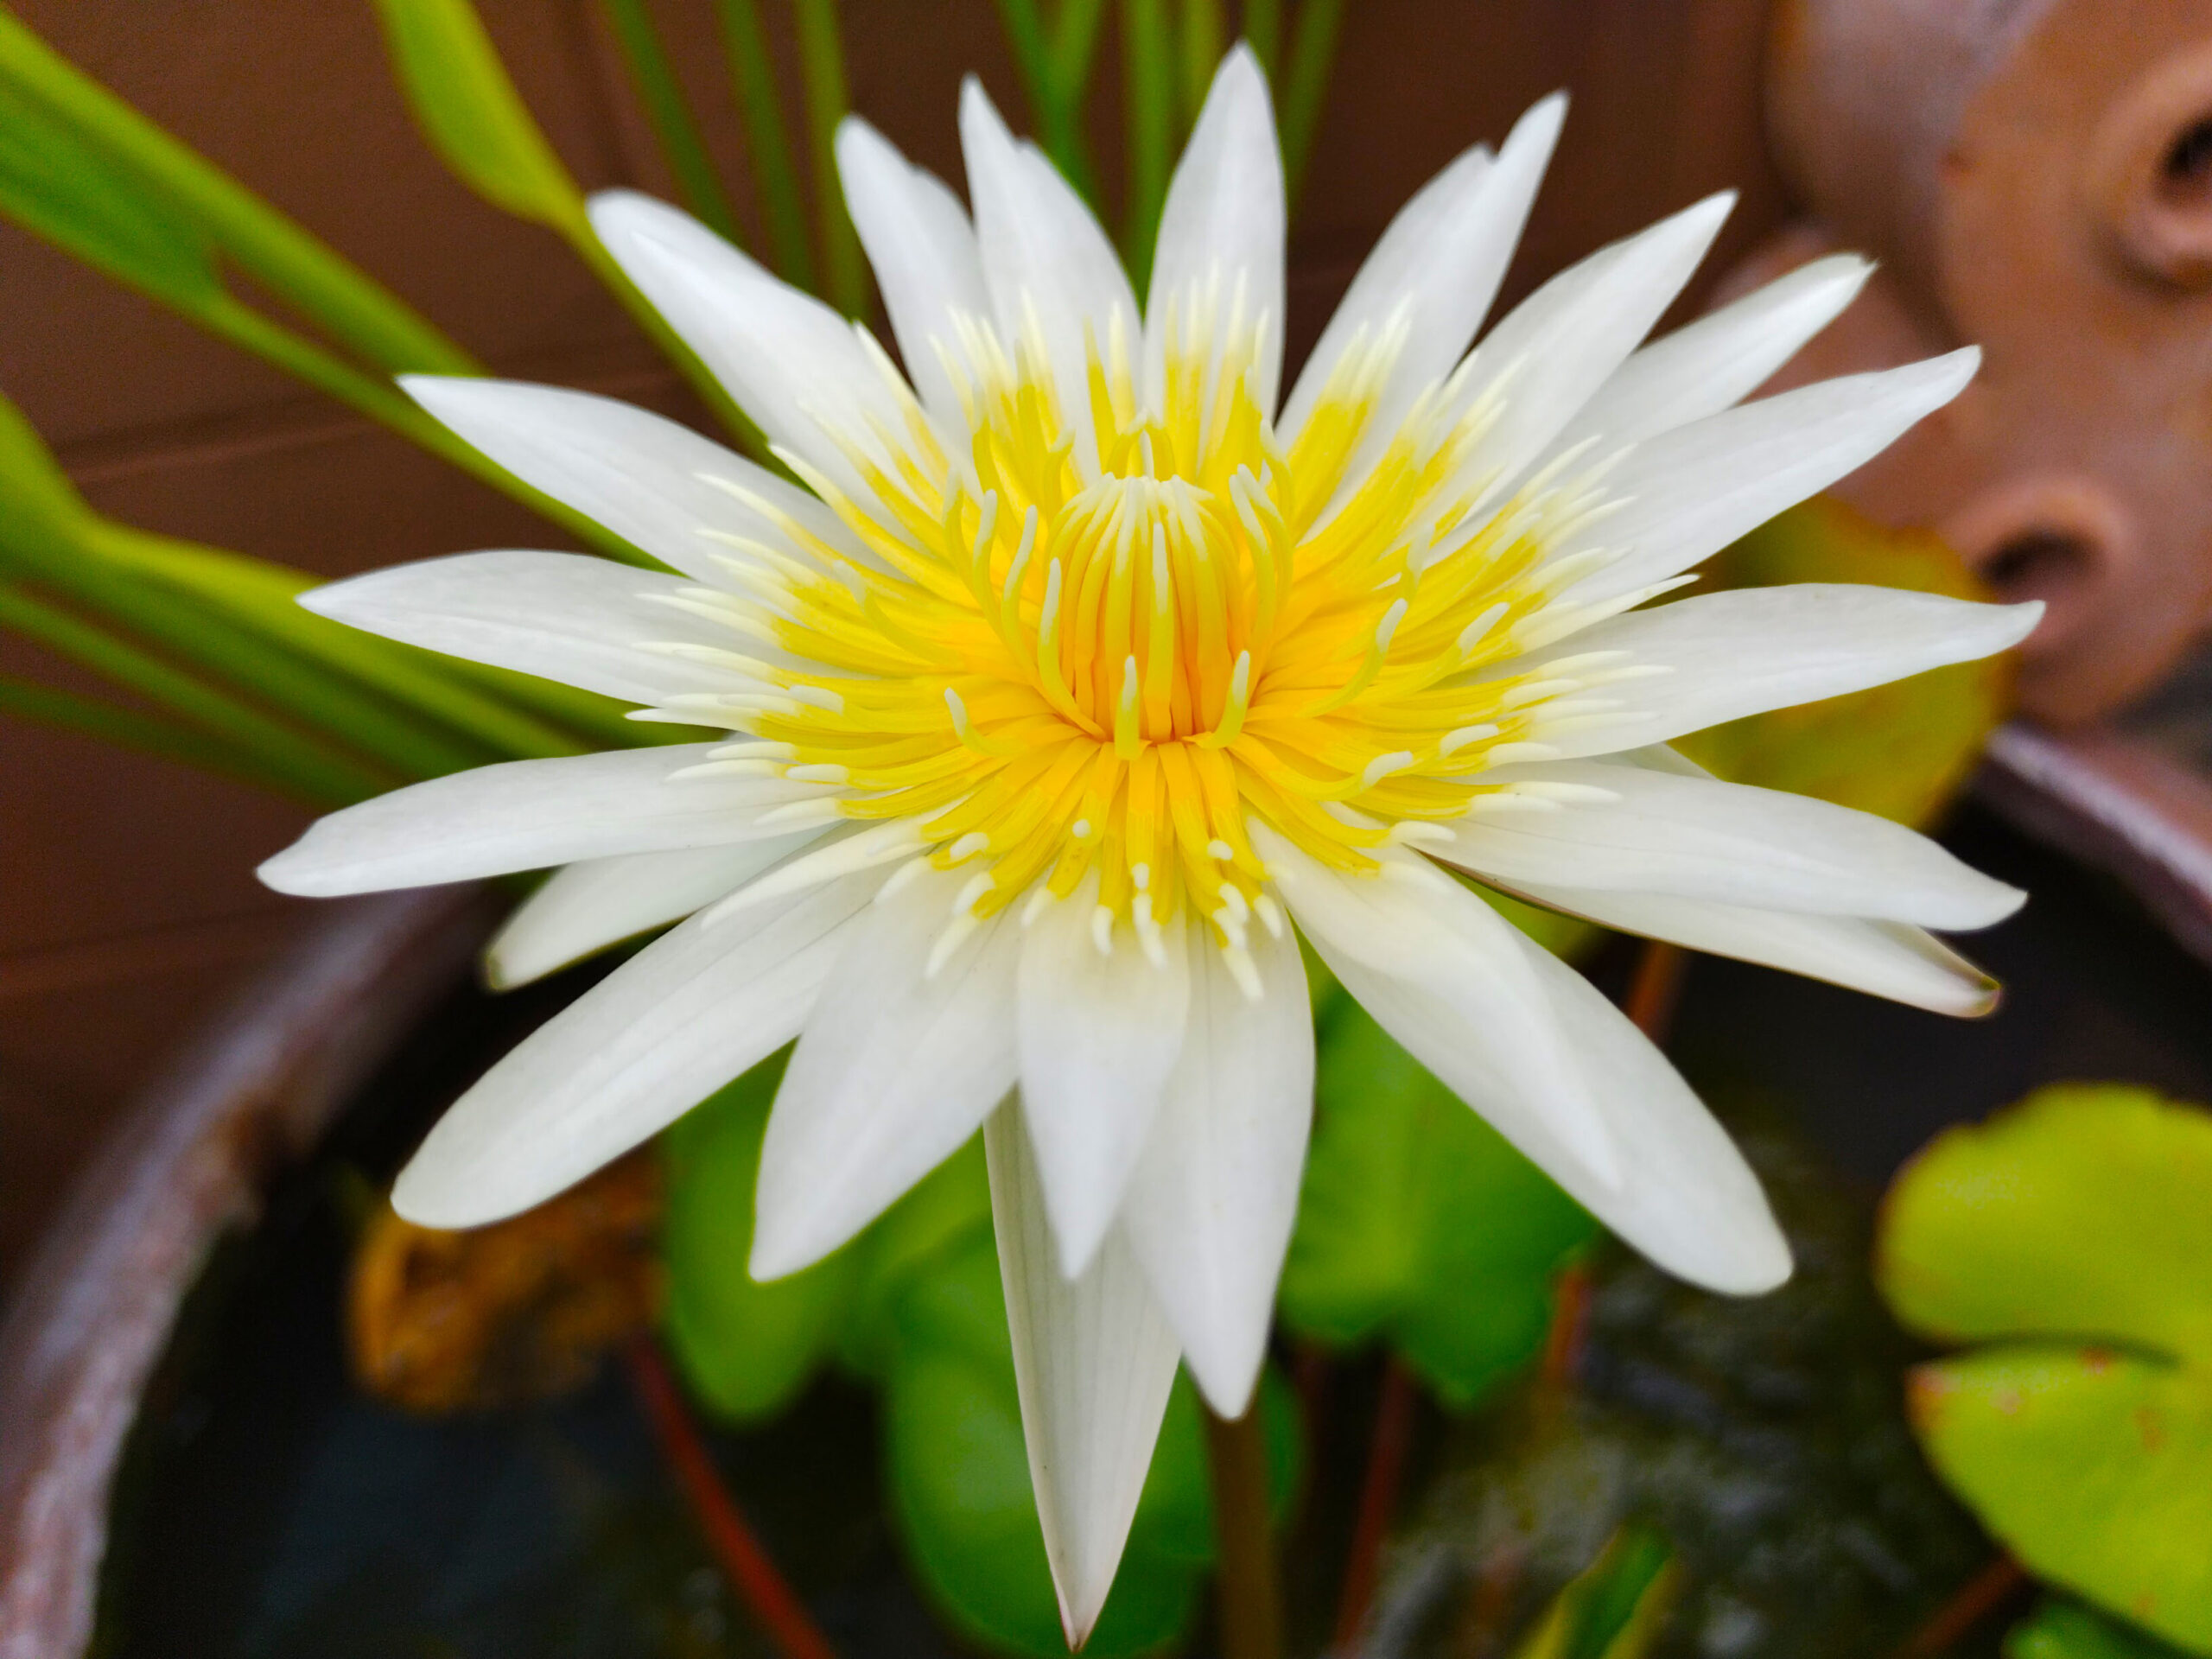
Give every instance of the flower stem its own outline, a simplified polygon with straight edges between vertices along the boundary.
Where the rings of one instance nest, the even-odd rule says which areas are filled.
[[[1680,947],[1654,939],[1644,942],[1622,1008],[1638,1029],[1656,1044],[1664,1044],[1679,998],[1688,954]]]
[[[1218,1554],[1217,1599],[1222,1659],[1281,1659],[1283,1622],[1280,1584],[1270,1528],[1267,1448],[1257,1402],[1240,1419],[1224,1420],[1206,1410],[1207,1444]]]
[[[665,1459],[684,1489],[701,1526],[733,1586],[786,1659],[836,1659],[836,1651],[791,1585],[779,1571],[722,1481],[678,1388],[651,1337],[639,1337],[624,1352],[632,1387],[645,1408]]]
[[[1965,1583],[1896,1649],[1897,1659],[1930,1659],[1948,1650],[2000,1605],[2031,1581],[2018,1563],[2010,1554],[2000,1554]]]
[[[1411,1434],[1416,1396],[1413,1377],[1394,1354],[1385,1358],[1368,1459],[1340,1592],[1332,1647],[1338,1653],[1353,1653],[1379,1578],[1380,1556],[1397,1503]]]

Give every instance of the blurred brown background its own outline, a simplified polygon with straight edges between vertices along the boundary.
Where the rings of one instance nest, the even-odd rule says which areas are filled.
[[[251,869],[298,830],[303,814],[251,791],[41,728],[0,725],[0,1288],[100,1127],[175,1045],[301,925],[310,907],[259,890]],[[1366,245],[1409,191],[1468,143],[1497,137],[1533,98],[1566,86],[1577,103],[1510,290],[1711,189],[1734,184],[1745,197],[1707,275],[1721,270],[1781,217],[1759,131],[1758,82],[1766,0],[1354,0],[1294,242],[1292,344],[1310,342]],[[685,412],[673,379],[553,237],[499,214],[454,182],[417,137],[388,76],[369,0],[18,0],[16,10],[57,48],[306,223],[429,315],[501,373],[584,386]],[[0,226],[0,386],[25,408],[97,507],[133,523],[334,574],[475,546],[562,544],[524,510],[29,238]],[[958,181],[954,99],[962,73],[977,70],[1019,127],[1026,121],[990,0],[847,0],[844,13],[854,104],[914,156]],[[584,184],[634,183],[667,194],[592,0],[480,0],[531,107]],[[658,9],[715,145],[733,162],[741,147],[708,0],[660,0]],[[1092,114],[1110,172],[1119,98],[1109,39]],[[765,0],[787,73],[787,107],[797,108],[786,5]],[[70,677],[5,640],[0,668]]]

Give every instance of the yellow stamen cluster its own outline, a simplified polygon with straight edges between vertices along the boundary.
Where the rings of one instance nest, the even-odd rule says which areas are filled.
[[[842,787],[836,810],[884,827],[868,832],[870,856],[927,855],[941,868],[973,866],[962,908],[984,917],[1029,890],[1065,898],[1092,882],[1099,942],[1125,920],[1155,956],[1163,924],[1190,905],[1236,960],[1250,918],[1279,928],[1246,828],[1251,814],[1333,868],[1374,869],[1369,849],[1471,810],[1484,766],[1540,754],[1531,722],[1603,715],[1586,662],[1515,675],[1510,659],[1563,631],[1547,601],[1588,565],[1546,556],[1595,506],[1594,486],[1539,480],[1498,504],[1478,458],[1498,409],[1450,380],[1431,390],[1389,434],[1370,430],[1401,335],[1386,328],[1356,340],[1288,449],[1279,444],[1258,389],[1267,318],[1249,318],[1214,284],[1195,285],[1176,307],[1146,397],[1122,335],[1090,342],[1086,406],[1071,420],[1033,321],[1011,351],[980,321],[942,349],[968,416],[965,453],[953,453],[886,359],[904,425],[831,433],[868,488],[862,497],[786,455],[868,551],[858,559],[783,518],[813,565],[748,542],[729,563],[753,595],[698,593],[698,605],[774,648],[776,661],[730,658],[760,682],[759,695],[713,698],[712,718],[754,739],[728,760]]]

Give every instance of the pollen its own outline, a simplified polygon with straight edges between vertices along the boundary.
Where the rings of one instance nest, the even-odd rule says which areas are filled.
[[[756,692],[684,710],[753,738],[735,761],[839,787],[836,810],[849,820],[908,826],[894,844],[944,868],[967,868],[962,917],[980,919],[1023,897],[1090,895],[1102,950],[1122,938],[1157,959],[1164,926],[1183,915],[1205,925],[1236,968],[1252,919],[1278,925],[1247,827],[1256,818],[1334,868],[1372,873],[1375,849],[1417,823],[1464,817],[1486,792],[1485,768],[1540,749],[1548,712],[1570,698],[1578,719],[1604,709],[1603,676],[1560,664],[1517,674],[1513,660],[1547,632],[1552,550],[1604,505],[1590,468],[1566,484],[1557,466],[1503,499],[1478,457],[1499,410],[1446,380],[1386,430],[1377,411],[1405,330],[1388,326],[1352,342],[1294,440],[1281,442],[1264,403],[1262,361],[1273,322],[1217,280],[1193,283],[1171,302],[1151,361],[1121,332],[1090,340],[1082,393],[1054,376],[1035,321],[1012,340],[973,317],[938,347],[960,394],[964,430],[931,418],[879,350],[901,420],[829,432],[865,488],[847,489],[792,454],[781,459],[837,513],[859,552],[785,518],[779,525],[805,559],[734,547],[727,562],[744,592],[701,591],[694,613],[726,619]]]

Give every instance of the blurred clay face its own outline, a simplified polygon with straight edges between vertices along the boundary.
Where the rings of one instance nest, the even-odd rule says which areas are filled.
[[[1982,373],[1957,402],[1838,488],[1877,518],[1939,528],[2004,598],[2042,598],[2050,613],[2025,649],[2021,697],[2031,714],[2063,724],[2108,713],[2156,683],[2212,625],[2212,0],[2058,0],[2007,4],[1949,0],[1785,0],[1777,26],[1770,91],[1778,149],[1813,217],[1755,252],[1726,284],[1732,292],[1838,246],[1854,247],[1884,262],[1863,297],[1793,365],[1778,385],[1893,364],[1974,340],[1986,353]]]

